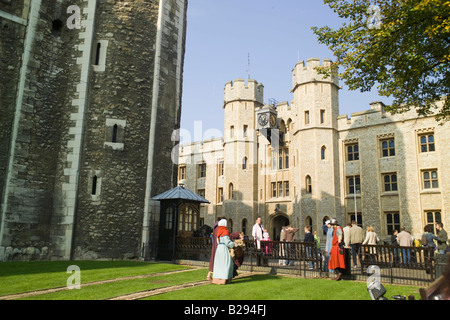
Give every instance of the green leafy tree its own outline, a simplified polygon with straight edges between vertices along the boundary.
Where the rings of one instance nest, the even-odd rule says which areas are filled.
[[[443,123],[450,120],[450,31],[450,1],[442,0],[358,0],[351,1],[339,0],[323,0],[326,4],[338,14],[345,21],[339,29],[334,30],[327,26],[312,28],[320,43],[325,44],[332,50],[337,59],[331,69],[320,68],[321,73],[328,74],[334,70],[345,70],[338,75],[351,90],[369,91],[377,85],[379,95],[393,98],[392,104],[386,107],[390,113],[400,113],[415,108],[419,115],[436,114],[437,120]]]

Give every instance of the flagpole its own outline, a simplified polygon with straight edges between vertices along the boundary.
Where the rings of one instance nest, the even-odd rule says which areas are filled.
[[[356,182],[355,175],[353,176],[354,188],[354,200],[355,216],[355,221],[357,225],[358,223],[357,217],[357,213],[356,196]]]

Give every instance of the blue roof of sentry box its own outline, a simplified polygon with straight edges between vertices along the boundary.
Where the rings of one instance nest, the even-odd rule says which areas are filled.
[[[181,185],[158,195],[152,198],[154,200],[177,200],[177,199],[197,202],[204,203],[210,203],[209,201],[197,194],[185,188],[183,188],[185,187]]]

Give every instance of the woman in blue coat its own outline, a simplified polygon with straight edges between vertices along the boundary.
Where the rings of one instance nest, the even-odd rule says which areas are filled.
[[[229,248],[234,248],[234,242],[230,240],[229,232],[226,227],[227,225],[227,219],[223,219],[219,221],[217,232],[217,241],[218,245],[216,251],[214,261],[213,275],[213,279],[212,283],[217,284],[225,284],[231,280],[233,276],[233,266],[234,262],[229,253]]]

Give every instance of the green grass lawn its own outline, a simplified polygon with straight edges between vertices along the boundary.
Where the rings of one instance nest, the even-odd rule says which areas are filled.
[[[79,290],[75,289],[34,296],[21,299],[22,300],[99,300],[106,299],[138,292],[148,290],[191,282],[204,280],[208,269],[206,269],[188,271],[181,273],[171,274],[160,276],[151,277],[113,282],[97,285],[83,287]]]
[[[264,275],[253,275],[253,276],[237,279],[230,284],[222,286],[214,285],[210,285],[186,289],[145,298],[145,300],[371,300],[367,291],[365,282],[349,281],[333,281],[329,279],[307,279],[278,276]],[[384,297],[389,298],[394,295],[403,295],[407,297],[411,294],[415,295],[416,300],[420,298],[418,287],[412,287],[383,284],[387,291]]]
[[[192,268],[185,266],[169,264],[132,261],[59,261],[57,262],[22,262],[0,263],[0,296],[45,289],[65,287],[68,279],[71,275],[66,272],[68,266],[75,265],[80,267],[82,284],[97,281],[180,270],[187,272],[142,278],[123,280],[108,283],[82,287],[78,290],[65,290],[57,292],[33,296],[26,299],[35,300],[88,300],[105,299],[127,294],[185,283],[205,280],[207,269],[192,270]],[[269,275],[252,275],[235,280],[230,284],[223,286],[210,284],[198,287],[180,290],[147,298],[149,300],[366,300],[370,299],[365,282],[349,281],[341,281],[337,282],[326,279],[307,279]],[[385,296],[389,298],[394,295],[403,295],[408,296],[412,294],[419,300],[418,287],[408,286],[389,285],[383,284],[388,291]]]
[[[80,268],[82,284],[97,281],[140,275],[187,269],[190,267],[179,265],[152,263],[133,261],[53,261],[49,262],[37,261],[35,262],[12,262],[0,263],[0,296],[24,292],[61,287],[65,287],[70,276],[67,272],[67,268],[72,265],[76,265]]]

